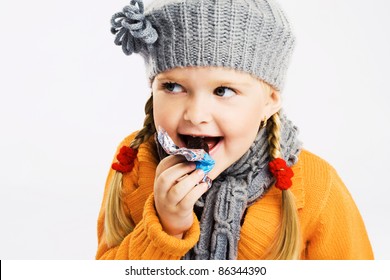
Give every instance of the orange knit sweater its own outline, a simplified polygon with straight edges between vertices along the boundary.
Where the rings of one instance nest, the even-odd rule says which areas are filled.
[[[328,163],[304,149],[300,154],[298,163],[293,166],[294,175],[291,190],[295,197],[299,215],[303,246],[301,252],[301,259],[373,259],[373,253],[362,218],[350,194],[336,172]],[[114,173],[111,168],[107,180],[103,200],[98,220],[98,242],[97,259],[179,259],[184,255],[195,245],[198,240],[200,232],[199,223],[195,215],[194,223],[181,240],[169,235],[163,231],[154,207],[153,192],[153,185],[157,163],[151,151],[153,138],[140,146],[134,168],[130,173],[125,173],[123,177],[123,199],[126,214],[136,225],[134,230],[126,236],[119,246],[111,248],[107,247],[104,236],[104,223],[105,203],[108,192],[109,184]],[[272,186],[265,196],[248,208],[241,230],[241,234],[238,246],[238,259],[261,259],[265,252],[270,246],[275,237],[280,220],[281,191]],[[132,134],[121,143],[118,149],[124,145],[129,145],[135,134]]]

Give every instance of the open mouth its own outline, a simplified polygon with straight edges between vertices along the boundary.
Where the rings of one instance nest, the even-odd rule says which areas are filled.
[[[208,153],[214,149],[218,144],[223,137],[219,137],[201,136],[196,136],[179,134],[180,137],[183,142],[187,148],[192,149],[203,149]]]

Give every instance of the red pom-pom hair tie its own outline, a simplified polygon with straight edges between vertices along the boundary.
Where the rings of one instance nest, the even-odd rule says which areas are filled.
[[[271,173],[272,173],[276,180],[275,186],[279,189],[281,190],[285,190],[289,189],[292,185],[292,183],[291,178],[292,178],[294,174],[291,168],[286,164],[285,160],[284,160],[280,158],[277,158],[269,162],[269,169]]]
[[[137,150],[134,149],[126,146],[122,146],[118,154],[116,158],[117,158],[118,162],[112,164],[112,169],[113,169],[122,173],[130,172],[133,169],[134,165],[134,161],[137,155]]]

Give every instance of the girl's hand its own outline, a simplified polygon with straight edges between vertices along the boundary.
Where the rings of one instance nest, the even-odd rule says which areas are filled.
[[[195,203],[207,189],[207,183],[199,183],[205,175],[202,170],[195,170],[195,163],[186,161],[184,157],[171,155],[162,160],[157,167],[154,188],[154,194],[155,206],[162,225],[165,232],[173,236],[181,238],[186,230],[190,228],[193,223],[193,208]]]

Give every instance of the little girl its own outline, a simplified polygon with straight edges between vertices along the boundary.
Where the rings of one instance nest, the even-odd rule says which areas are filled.
[[[152,93],[145,107],[146,116],[143,128],[124,139],[119,146],[107,179],[102,205],[98,220],[98,247],[96,259],[373,259],[373,254],[363,221],[351,196],[336,172],[327,162],[303,148],[297,136],[297,129],[282,111],[281,95],[295,38],[284,13],[275,0],[155,0],[145,11],[142,0],[131,0],[130,5],[112,17],[112,33],[116,35],[115,42],[126,54],[139,53],[144,58]],[[182,156],[161,153],[161,145],[155,138],[160,126],[180,149],[193,148],[194,139],[198,140],[216,163],[208,174]],[[206,175],[212,181],[210,185],[203,181]]]

